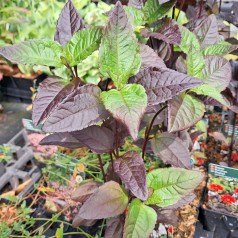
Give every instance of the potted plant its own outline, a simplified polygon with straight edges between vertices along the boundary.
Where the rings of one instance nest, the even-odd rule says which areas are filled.
[[[0,55],[15,63],[56,67],[66,67],[72,75],[68,80],[55,76],[49,76],[40,85],[33,106],[33,121],[36,125],[43,121],[43,130],[51,134],[42,140],[42,144],[58,145],[72,148],[87,147],[97,155],[104,182],[103,184],[93,181],[82,183],[72,194],[74,200],[83,203],[73,221],[74,227],[82,224],[93,225],[97,220],[108,219],[104,237],[148,237],[153,230],[157,221],[163,222],[161,210],[176,208],[191,201],[191,193],[202,180],[203,176],[200,172],[192,170],[187,140],[187,130],[201,119],[205,111],[205,105],[217,102],[237,111],[237,107],[220,93],[229,85],[231,72],[229,63],[223,56],[237,47],[220,40],[217,27],[216,18],[213,14],[195,23],[192,31],[170,18],[163,18],[175,4],[174,0],[163,3],[156,0],[149,0],[145,3],[130,0],[128,6],[123,6],[119,1],[109,13],[106,25],[102,27],[91,27],[85,24],[70,0],[69,0],[60,14],[55,35],[55,41],[38,39],[27,41],[0,49]],[[98,49],[99,68],[101,75],[101,81],[98,85],[85,83],[78,75],[77,65]],[[155,168],[150,172],[145,168],[146,150],[152,150],[157,157],[171,167],[165,168]],[[133,150],[119,151],[127,136],[142,148],[140,152]],[[177,72],[169,67],[175,48],[181,52],[176,62]],[[102,159],[104,153],[108,154],[110,165],[106,171]]]

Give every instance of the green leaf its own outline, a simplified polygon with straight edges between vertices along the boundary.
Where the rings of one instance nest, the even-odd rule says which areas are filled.
[[[61,223],[60,228],[59,227],[56,231],[56,238],[63,238],[64,234],[63,227],[64,229],[63,223]]]
[[[194,88],[189,91],[194,92],[199,95],[203,95],[208,96],[213,98],[219,102],[224,105],[229,105],[229,103],[221,94],[215,87],[207,84],[203,84],[205,85],[202,85],[198,87]]]
[[[232,77],[232,73],[231,66],[229,62],[229,61],[222,57],[216,56],[207,56],[205,59],[205,67],[202,72],[203,76],[202,80],[209,85],[213,86],[216,90],[220,92],[227,88],[228,87]]]
[[[126,14],[120,2],[118,1],[110,15],[110,17],[104,31],[104,33],[100,47],[99,54],[99,58],[100,70],[103,75],[112,79],[114,83],[117,88],[121,88],[127,81],[129,77],[135,75],[139,70],[141,62],[139,52],[140,51],[138,43],[132,27],[129,22]]]
[[[202,120],[200,120],[195,126],[197,130],[203,132],[204,134],[203,133],[203,138],[206,139],[207,137],[207,124]]]
[[[125,223],[124,230],[123,238],[144,238],[149,237],[150,234],[153,230],[157,219],[157,215],[153,208],[150,207],[145,205],[138,199],[134,199],[131,203],[129,207],[129,208]]]
[[[174,6],[176,1],[174,0],[169,1],[163,4],[159,4],[159,1],[157,0],[148,0],[145,4],[143,10],[146,20],[147,23],[150,24],[154,23],[156,21],[161,18],[168,13],[169,10]]]
[[[174,132],[183,130],[188,128],[197,123],[203,116],[205,111],[205,107],[203,103],[198,99],[192,96],[185,93],[181,93],[181,94],[175,97],[171,100],[168,103],[168,131],[170,132]]]
[[[102,99],[107,110],[108,110],[112,113],[114,117],[126,125],[133,139],[137,139],[139,129],[140,121],[145,111],[147,104],[147,96],[144,89],[142,85],[136,84],[128,84],[119,91],[114,89],[106,92],[102,92]]]
[[[146,204],[156,204],[157,206],[164,207],[175,204],[179,200],[194,190],[199,184],[204,176],[200,172],[183,169],[177,168],[167,168],[165,169],[157,169],[152,171],[147,174],[147,184],[148,188],[152,190],[153,192],[146,202]]]
[[[205,62],[202,54],[193,47],[192,46],[189,52],[188,51],[187,60],[187,71],[188,75],[196,77],[200,79],[203,77],[202,71],[205,66]]]
[[[233,45],[228,42],[224,41],[221,41],[216,44],[212,45],[210,45],[201,51],[204,56],[214,55],[219,56],[224,56],[237,49],[238,47],[237,45]]]
[[[124,6],[124,9],[126,13],[131,24],[132,25],[135,27],[144,25],[145,23],[145,18],[144,13],[140,10],[134,7],[130,6]]]
[[[60,58],[62,51],[61,45],[58,43],[54,41],[50,40],[46,40],[34,39],[36,40],[31,40],[9,46],[4,47],[0,49],[0,55],[4,57],[10,61],[18,64],[39,65],[59,67],[62,67],[63,65]]]
[[[89,28],[78,31],[80,32],[75,33],[73,37],[71,39],[66,45],[63,51],[64,56],[69,64],[71,66],[75,66],[85,59],[90,55],[96,50],[98,49],[100,42],[102,34],[102,29],[98,27],[92,27],[94,28]]]
[[[181,26],[179,26],[182,37],[182,38],[181,42],[179,46],[182,51],[187,54],[192,46],[197,51],[201,50],[200,49],[200,45],[198,40],[195,34],[188,30],[187,28],[180,25]]]

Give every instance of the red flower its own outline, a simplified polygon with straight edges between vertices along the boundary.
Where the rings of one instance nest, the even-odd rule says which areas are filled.
[[[208,186],[210,190],[218,192],[220,191],[224,191],[224,187],[218,184],[209,184],[209,186]]]
[[[227,145],[226,144],[222,144],[221,148],[224,150],[225,149],[227,149]]]
[[[167,230],[169,234],[173,234],[173,226],[169,226]]]
[[[237,187],[234,191],[234,193],[238,194],[238,189]]]
[[[232,204],[236,203],[236,199],[232,196],[229,194],[223,194],[225,195],[221,195],[220,197],[222,201],[226,204],[232,205]]]
[[[238,161],[238,154],[236,153],[232,153],[231,157],[232,161]]]
[[[203,165],[204,164],[204,160],[200,158],[197,158],[197,164],[199,165]]]
[[[206,149],[206,147],[207,147],[205,143],[201,143],[201,147],[202,149]]]
[[[155,167],[151,166],[147,169],[150,171],[154,170],[154,168]]]

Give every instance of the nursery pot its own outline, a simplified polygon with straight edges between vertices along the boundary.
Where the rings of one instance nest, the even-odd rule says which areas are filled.
[[[11,76],[8,77],[4,76],[2,80],[0,82],[0,90],[5,100],[12,101],[17,101],[27,103],[31,103],[32,101],[31,96],[32,98],[32,93],[30,89],[30,88],[34,86],[34,80],[30,79],[20,78],[15,78]],[[38,86],[40,82],[41,82],[46,78],[46,74],[42,74],[38,76],[37,76],[35,85]]]

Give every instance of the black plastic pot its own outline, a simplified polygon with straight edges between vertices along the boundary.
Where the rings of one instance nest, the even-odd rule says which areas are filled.
[[[10,101],[17,101],[26,103],[30,103],[33,101],[31,100],[32,94],[30,88],[34,86],[34,81],[35,81],[35,85],[38,86],[40,82],[41,82],[46,78],[46,74],[43,74],[38,76],[35,80],[27,79],[21,78],[7,77],[4,76],[2,80],[0,82],[0,90],[2,95],[5,100]]]
[[[198,218],[199,222],[197,224],[196,228],[196,232],[194,236],[194,238],[205,238],[203,237],[210,238],[238,238],[238,217],[233,215],[226,214],[221,212],[214,211],[210,209],[204,207],[202,204],[204,204],[206,200],[208,189],[207,191],[207,187],[205,187],[202,198],[202,203],[199,209],[199,214]]]
[[[212,210],[201,207],[200,210],[199,217],[199,221],[200,221],[202,225],[204,230],[209,232],[209,237],[214,238],[238,238],[238,217],[233,216],[213,211]]]

